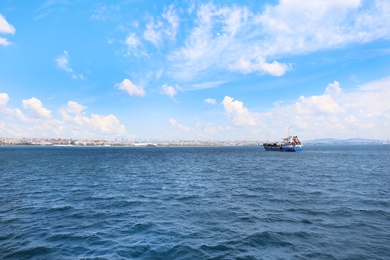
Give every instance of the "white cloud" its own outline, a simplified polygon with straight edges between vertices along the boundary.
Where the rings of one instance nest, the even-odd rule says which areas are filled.
[[[190,85],[185,89],[192,90],[198,90],[212,88],[218,87],[223,84],[227,82],[226,80],[217,80],[215,81],[204,81],[200,83],[195,83]]]
[[[1,13],[0,16],[0,33],[5,34],[15,34],[15,29],[12,25],[8,23],[4,16]]]
[[[21,109],[12,109],[8,107],[8,105],[9,97],[7,93],[0,93],[0,117],[2,113],[4,115],[7,117],[2,121],[6,121],[9,119],[14,119],[12,118],[18,119],[24,122],[28,120],[27,119],[20,110]]]
[[[58,121],[56,125],[57,133],[65,136],[70,134],[71,137],[79,139],[84,138],[88,139],[101,138],[105,139],[124,138],[130,137],[126,132],[125,126],[112,114],[106,115],[93,114],[89,117],[85,115],[75,114],[73,116],[68,114],[66,110],[59,110],[60,114],[62,115],[62,119]]]
[[[73,73],[73,71],[70,67],[69,65],[69,61],[68,56],[69,58],[68,52],[65,50],[63,55],[58,56],[56,59],[56,63],[58,67],[68,73]]]
[[[215,64],[215,54],[220,52],[213,46],[217,45],[216,42],[212,42],[212,17],[213,19],[215,9],[213,5],[209,4],[202,4],[197,13],[197,17],[196,21],[197,27],[193,28],[190,34],[187,38],[183,47],[171,53],[169,58],[174,64],[177,77],[187,79],[192,79],[197,73],[207,69],[211,64]],[[225,46],[219,45],[223,48]],[[208,60],[205,60],[206,56]]]
[[[131,34],[130,33],[126,39],[125,38],[125,43],[127,46],[127,55],[128,55],[132,54],[137,55],[141,53],[140,48],[142,45],[141,43],[134,33]]]
[[[317,96],[312,96],[308,98],[306,98],[303,96],[300,97],[298,102],[295,105],[297,113],[302,114],[338,114],[344,111],[339,105],[330,95],[324,94],[325,95]]]
[[[166,95],[172,98],[178,93],[179,88],[180,89],[177,85],[176,87],[170,86],[168,84],[164,84],[161,89],[161,93]]]
[[[168,38],[174,40],[177,32],[177,30],[180,24],[180,19],[175,9],[173,4],[171,4],[168,8],[167,7],[162,15],[162,16],[167,22],[168,23],[164,31]]]
[[[124,135],[125,133],[125,128],[115,116],[111,114],[106,116],[102,115],[95,114],[91,114],[90,122],[94,129],[98,130],[106,134],[109,133],[115,132],[120,135]]]
[[[72,101],[68,101],[67,105],[66,110],[68,113],[72,113],[78,115],[80,115],[82,111],[86,109],[86,107],[81,105],[76,102]]]
[[[355,116],[349,115],[343,120],[346,122],[350,124],[355,124],[357,122],[357,118]]]
[[[7,46],[12,44],[12,42],[8,41],[8,39],[1,37],[0,38],[0,45]]]
[[[282,1],[276,6],[267,6],[263,13],[255,18],[256,20],[272,42],[272,47],[268,49],[269,54],[293,53],[291,54],[305,53],[328,48],[332,48],[354,42],[366,42],[385,37],[388,37],[390,30],[387,25],[390,21],[389,10],[390,12],[390,3],[387,1],[380,1],[362,2],[358,0],[340,1],[336,0],[326,1],[313,1],[305,2],[297,0],[292,0],[288,1]]]
[[[0,109],[3,110],[7,107],[7,104],[9,100],[9,97],[7,93],[0,93]]]
[[[0,34],[15,34],[15,29],[12,25],[8,23],[4,16],[1,13],[0,15]],[[0,45],[7,46],[13,44],[6,38],[0,37]]]
[[[33,98],[27,100],[23,100],[22,103],[23,103],[23,107],[28,110],[30,115],[34,118],[38,118],[41,119],[46,118],[50,118],[51,116],[51,111],[43,107],[43,105],[41,101],[36,98],[33,97]]]
[[[281,101],[275,103],[274,107],[260,113],[256,112],[251,112],[244,106],[243,102],[235,100],[227,95],[222,102],[226,117],[234,127],[215,124],[219,119],[213,119],[214,123],[198,123],[191,136],[198,136],[206,138],[212,136],[217,139],[219,138],[240,140],[240,139],[265,141],[268,135],[270,140],[278,140],[288,134],[287,128],[291,128],[291,133],[299,135],[302,140],[331,137],[336,138],[351,138],[356,137],[359,131],[361,138],[367,138],[385,140],[389,138],[390,128],[390,77],[381,79],[353,88],[349,87],[349,91],[344,91],[337,80],[324,87],[324,94],[297,97],[294,102],[286,104]],[[174,125],[175,121],[170,122]]]
[[[370,1],[351,0],[309,1],[290,0],[286,1],[277,1],[274,5],[266,4],[259,11],[244,5],[215,4],[211,3],[190,3],[188,8],[179,8],[172,5],[166,6],[160,14],[153,16],[147,15],[144,21],[133,21],[135,31],[131,33],[123,43],[127,46],[127,54],[140,55],[158,60],[163,64],[168,64],[164,69],[164,76],[169,76],[186,89],[195,89],[197,85],[204,88],[216,86],[202,83],[214,81],[217,77],[222,82],[230,81],[235,76],[228,73],[232,71],[245,74],[254,73],[261,75],[283,76],[293,68],[290,61],[280,61],[283,59],[318,51],[341,48],[349,44],[370,42],[379,39],[388,39],[390,34],[390,2],[382,0]],[[183,26],[179,25],[181,21],[193,21]],[[146,50],[146,45],[149,49],[153,45],[157,50],[150,49]]]
[[[129,53],[137,54],[141,53],[140,49],[145,49],[146,43],[150,43],[158,48],[158,54],[163,54],[169,66],[164,70],[167,74],[186,88],[215,80],[217,74],[222,82],[227,80],[226,72],[233,71],[245,74],[252,73],[282,76],[293,68],[289,62],[281,62],[279,59],[321,50],[340,48],[348,44],[369,42],[379,39],[388,39],[390,34],[390,2],[381,0],[364,2],[356,0],[339,1],[335,0],[325,1],[308,1],[290,0],[280,1],[274,5],[266,5],[258,13],[243,5],[219,5],[211,3],[193,4],[186,10],[182,9],[178,10],[172,5],[167,6],[160,15],[152,16],[147,16],[141,36],[137,38],[135,33],[130,34],[125,43],[128,47]],[[180,28],[180,19],[192,19],[193,23],[187,23],[182,32],[185,40],[173,43]],[[145,56],[155,55],[157,52],[142,50]],[[179,19],[178,12],[187,12]],[[167,39],[170,43],[161,48]],[[137,32],[141,29],[136,26]]]
[[[369,118],[373,118],[382,119],[380,118],[390,119],[390,108],[389,104],[390,96],[390,77],[382,79],[367,83],[367,84],[360,86],[356,92],[348,93],[341,99],[347,109],[354,109],[361,114]]]
[[[248,21],[249,10],[247,8],[243,7],[244,8],[240,8],[234,7],[236,8],[226,9],[227,11],[224,29],[229,35],[231,37],[235,36],[241,29],[242,31],[242,26],[245,26]]]
[[[81,74],[76,75],[70,65],[69,59],[69,55],[67,51],[65,49],[63,53],[63,54],[59,56],[55,59],[56,61],[57,67],[63,70],[67,73],[71,74],[72,78],[77,79],[84,79],[84,76]]]
[[[70,1],[66,0],[45,0],[47,1],[43,1],[43,2],[40,6],[35,12],[36,14],[35,19],[38,20],[42,19],[59,11],[62,11],[67,10],[67,6],[71,5]]]
[[[129,95],[142,96],[146,95],[145,94],[145,92],[143,88],[141,87],[139,87],[133,83],[128,79],[124,79],[121,83],[117,84],[116,85],[116,86],[118,89],[126,91]]]
[[[275,5],[268,5],[260,12],[256,13],[244,6],[223,6],[211,4],[202,4],[198,6],[195,12],[191,11],[188,15],[193,15],[195,27],[191,28],[183,44],[169,53],[168,60],[172,63],[171,72],[177,80],[188,81],[198,80],[209,81],[211,77],[222,74],[226,70],[248,73],[269,74],[275,76],[283,75],[292,68],[290,64],[282,63],[275,59],[287,56],[308,53],[320,50],[340,48],[348,44],[369,42],[379,39],[388,39],[390,34],[390,1],[367,1],[363,2],[356,0],[340,1],[336,0],[326,1],[308,1],[290,0],[282,1]]]
[[[154,45],[158,45],[162,40],[162,36],[160,31],[158,31],[162,24],[161,22],[157,22],[157,24],[154,23],[154,21],[150,21],[146,26],[146,30],[145,30],[143,35],[144,39],[154,44]]]
[[[9,108],[7,104],[9,99],[8,94],[4,93],[0,93],[0,125],[0,131],[4,136],[11,137],[47,137],[51,138],[55,137],[81,139],[102,139],[131,138],[127,133],[124,125],[112,114],[106,115],[92,114],[89,116],[81,113],[86,109],[86,107],[73,101],[69,101],[66,106],[58,111],[62,118],[57,118],[53,117],[51,111],[45,108],[40,100],[36,98],[27,99],[22,101],[23,107],[26,111],[25,115],[19,108],[13,109]]]
[[[174,7],[174,5],[170,5],[169,7],[165,9],[161,16],[156,18],[150,17],[150,21],[146,24],[146,28],[143,34],[143,38],[148,41],[157,46],[158,46],[163,42],[164,38],[168,39],[173,40],[175,39],[180,20]]]
[[[328,84],[328,86],[325,91],[325,93],[333,97],[337,97],[341,95],[342,93],[342,89],[340,87],[340,83],[336,81],[335,81],[332,83]]]
[[[232,7],[221,7],[211,4],[203,4],[197,9],[196,24],[186,39],[184,45],[180,48],[171,52],[168,58],[173,64],[172,69],[175,77],[180,80],[190,81],[201,78],[228,70],[241,72],[246,74],[255,72],[261,74],[268,74],[276,76],[280,76],[290,69],[290,65],[285,64],[275,61],[267,64],[264,49],[263,37],[258,35],[257,31],[261,30],[253,22],[255,15],[245,7],[234,6]]]
[[[216,103],[216,99],[208,98],[203,101],[208,104],[215,105]]]
[[[178,123],[175,119],[171,118],[169,121],[170,125],[175,128],[181,131],[182,132],[189,132],[194,130],[190,128],[185,126]]]
[[[285,64],[274,61],[271,63],[267,63],[264,58],[260,57],[259,57],[253,62],[246,57],[244,56],[235,64],[231,65],[233,64],[228,65],[228,69],[232,71],[238,71],[244,74],[255,72],[257,72],[260,74],[269,74],[273,76],[280,76],[284,75],[286,71],[290,69],[290,65]]]
[[[253,126],[257,125],[256,118],[255,114],[249,112],[247,108],[245,107],[241,101],[235,100],[229,96],[225,96],[224,100],[222,102],[223,105],[227,116],[235,126]]]
[[[361,137],[376,139],[386,139],[390,130],[390,106],[387,104],[390,99],[390,78],[384,78],[363,85],[352,91],[346,92],[341,89],[340,85],[337,81],[330,83],[325,90],[325,94],[306,97],[302,95],[294,104],[288,105],[277,105],[272,109],[260,115],[261,120],[266,124],[267,128],[276,135],[286,135],[284,128],[291,126],[295,133],[301,135],[303,139],[325,138],[329,137],[342,138],[347,138],[356,137],[356,133],[359,131]]]

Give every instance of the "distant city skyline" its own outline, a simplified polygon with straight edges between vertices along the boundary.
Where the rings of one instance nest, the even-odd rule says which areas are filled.
[[[263,140],[247,141],[249,140],[233,141],[235,140],[227,141],[201,140],[177,140],[173,141],[169,140],[157,140],[153,139],[149,140],[128,140],[122,139],[122,140],[80,139],[54,138],[0,138],[0,146],[80,146],[125,146],[148,147],[154,147],[158,146],[162,147],[179,146],[261,146],[270,141]],[[377,145],[390,144],[390,139],[385,140],[363,139],[359,138],[343,139],[324,138],[326,139],[305,140],[301,140],[303,145],[333,145],[331,144],[340,145]],[[283,138],[280,140],[272,140],[272,142],[281,142]]]
[[[52,138],[122,140],[213,140],[217,141],[264,140],[278,140],[288,134],[288,129],[302,140],[326,138],[348,139],[356,137],[383,140],[390,139],[390,2],[386,0],[312,1],[289,0],[285,1],[152,1],[76,1],[43,0],[22,2],[10,0],[0,2],[0,138]]]

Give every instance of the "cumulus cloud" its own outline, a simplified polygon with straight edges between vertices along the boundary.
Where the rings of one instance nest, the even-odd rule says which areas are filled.
[[[52,112],[45,107],[39,99],[35,98],[27,99],[22,101],[22,105],[25,110],[23,113],[19,108],[13,109],[8,107],[8,94],[4,93],[0,93],[0,120],[2,123],[0,126],[0,132],[9,137],[57,137],[81,139],[100,139],[129,138],[130,136],[126,131],[125,126],[119,121],[117,117],[111,114],[107,115],[92,114],[89,116],[85,113],[86,107],[74,101],[69,101],[66,106],[58,111],[61,118],[56,118],[52,116]]]
[[[145,94],[145,92],[143,88],[136,85],[128,79],[124,79],[121,83],[117,84],[116,85],[116,86],[118,89],[126,91],[131,97],[133,95],[138,96],[144,96]]]
[[[301,96],[296,104],[295,103],[296,111],[300,114],[337,114],[343,112],[343,110],[339,105],[330,95],[324,94],[325,95],[317,96],[312,96],[308,98]]]
[[[224,100],[222,102],[223,105],[227,116],[235,126],[253,126],[257,125],[256,121],[256,117],[253,113],[249,112],[247,108],[243,106],[243,102],[234,99],[228,96],[225,96]]]
[[[50,118],[51,116],[51,111],[43,107],[43,105],[41,101],[34,97],[32,98],[27,100],[23,100],[22,103],[24,108],[28,110],[30,115],[34,118],[41,118],[39,119],[46,118]]]
[[[0,114],[7,116],[5,117],[7,118],[3,119],[4,122],[11,118],[13,118],[18,119],[22,121],[26,121],[27,120],[26,118],[20,110],[21,109],[13,109],[8,107],[8,105],[9,97],[7,93],[0,93]],[[5,126],[5,122],[3,125]]]
[[[67,105],[66,110],[68,113],[72,113],[78,115],[80,115],[82,111],[86,109],[86,107],[73,101],[68,101]]]
[[[333,137],[338,138],[354,138],[360,132],[360,137],[385,140],[389,138],[390,126],[390,107],[387,102],[390,98],[390,77],[381,79],[364,84],[348,91],[344,91],[338,81],[334,81],[325,86],[323,94],[296,97],[296,100],[290,103],[276,102],[274,106],[261,112],[251,112],[245,107],[243,102],[236,100],[226,95],[222,102],[225,115],[234,128],[228,126],[216,125],[217,120],[212,123],[198,123],[194,133],[204,136],[212,135],[216,137],[223,134],[224,138],[245,139],[266,140],[268,135],[270,140],[276,140],[288,134],[287,128],[291,128],[291,133],[299,135],[302,140]]]
[[[342,93],[342,89],[340,87],[340,83],[336,81],[335,81],[332,83],[328,84],[328,86],[325,91],[325,93],[333,97],[337,97],[341,95]]]
[[[285,105],[279,104],[268,111],[260,114],[260,118],[275,135],[281,135],[286,134],[277,129],[283,129],[288,126],[292,127],[296,133],[300,133],[304,139],[323,138],[329,137],[346,138],[356,137],[357,130],[366,138],[379,139],[389,135],[390,127],[390,108],[387,101],[390,100],[390,78],[384,78],[379,80],[367,83],[347,92],[343,91],[339,82],[335,81],[329,84],[322,95],[304,96],[299,97],[295,103]]]
[[[0,93],[0,109],[3,110],[7,107],[7,102],[8,104],[9,97],[7,93]]]
[[[125,134],[125,128],[115,116],[111,114],[106,116],[97,114],[92,114],[90,119],[89,120],[90,123],[93,128],[94,129],[102,131],[105,134],[113,132],[116,132],[121,135]]]
[[[208,104],[215,105],[216,103],[216,99],[208,98],[203,101]]]
[[[0,34],[15,34],[15,28],[10,24],[8,22],[2,14],[0,14]],[[0,37],[0,45],[7,46],[11,44],[13,44],[6,38]]]
[[[55,60],[58,68],[59,68],[67,73],[71,74],[72,78],[77,79],[84,79],[84,76],[81,74],[75,74],[73,70],[70,65],[69,59],[69,55],[67,51],[65,49],[63,53],[63,54],[58,56]]]
[[[125,126],[117,119],[117,117],[111,114],[107,115],[91,114],[91,116],[82,115],[78,114],[71,115],[67,113],[66,109],[64,110],[59,110],[62,117],[58,124],[58,129],[60,129],[63,134],[69,134],[69,131],[73,137],[80,138],[103,138],[110,139],[122,137],[130,137],[126,132]]]

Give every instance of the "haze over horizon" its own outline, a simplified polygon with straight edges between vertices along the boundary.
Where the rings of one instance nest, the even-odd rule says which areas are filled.
[[[304,1],[297,0],[237,1],[165,1],[153,2],[138,0],[127,1],[53,0],[23,2],[8,0],[0,2],[0,137],[19,137],[94,139],[227,140],[278,140],[288,134],[288,129],[302,140],[329,138],[345,139],[358,137],[369,139],[388,140],[390,135],[390,2],[386,0]]]

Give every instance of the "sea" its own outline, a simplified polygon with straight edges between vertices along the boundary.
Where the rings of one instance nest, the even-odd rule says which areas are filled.
[[[307,145],[302,152],[295,153],[266,151],[260,146],[228,147],[84,147],[24,146],[0,147],[0,259],[390,259],[390,145]]]

